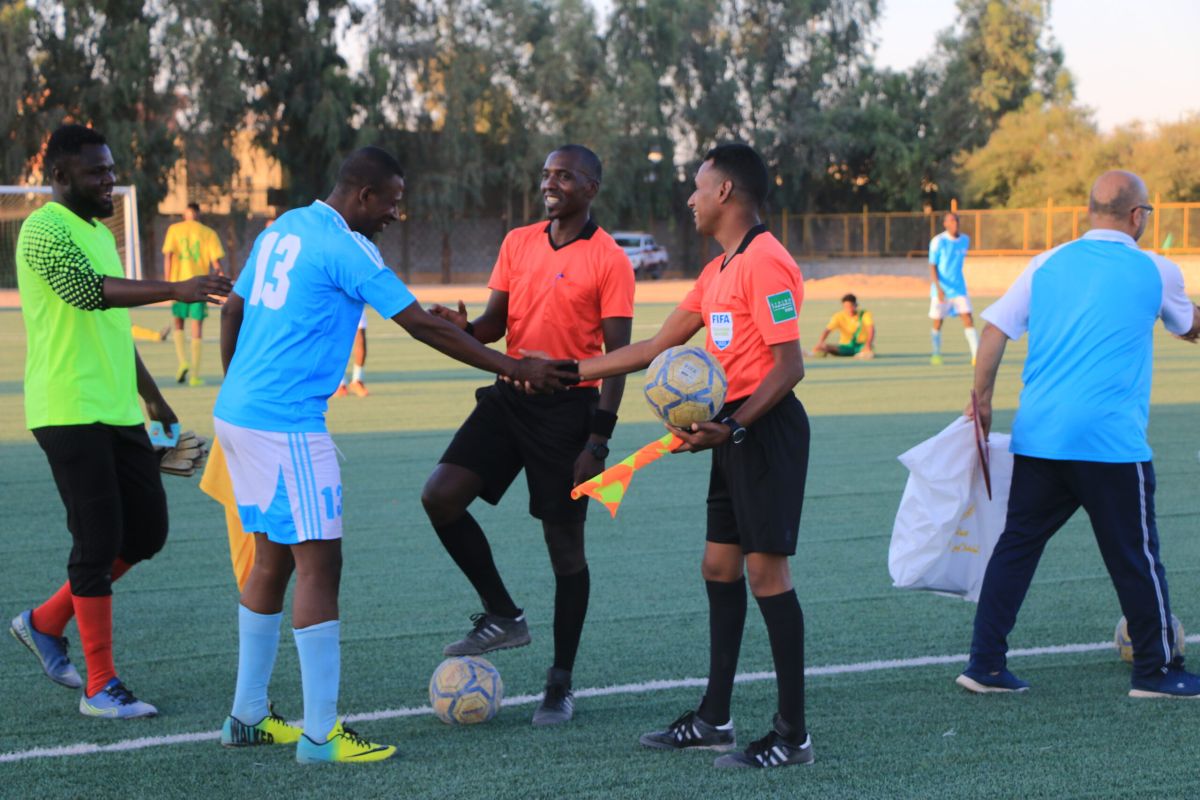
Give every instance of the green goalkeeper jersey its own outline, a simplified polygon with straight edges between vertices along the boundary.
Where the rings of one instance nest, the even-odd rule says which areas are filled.
[[[17,276],[23,317],[27,336],[27,355],[25,375],[25,407],[27,428],[96,423],[134,426],[145,421],[137,398],[135,354],[129,314],[125,308],[107,308],[103,298],[104,277],[125,277],[113,234],[102,223],[84,220],[59,203],[51,202],[31,214],[21,226],[16,249]]]

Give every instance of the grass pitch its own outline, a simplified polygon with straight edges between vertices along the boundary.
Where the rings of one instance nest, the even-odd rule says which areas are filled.
[[[1128,669],[1111,650],[1049,653],[1013,659],[1014,670],[1034,684],[1024,697],[969,697],[951,683],[961,663],[843,669],[839,666],[962,654],[968,649],[973,604],[891,588],[885,563],[892,522],[906,474],[894,457],[951,422],[967,401],[971,373],[958,320],[946,322],[946,366],[930,368],[923,300],[866,301],[878,320],[880,357],[876,361],[812,360],[797,391],[812,419],[812,458],[799,549],[791,565],[807,621],[808,715],[818,761],[812,767],[746,774],[711,770],[711,753],[651,753],[636,746],[639,733],[666,723],[699,700],[699,687],[629,689],[632,684],[705,677],[707,610],[699,569],[708,456],[667,457],[638,475],[616,521],[593,503],[588,531],[594,593],[574,679],[578,688],[626,686],[621,692],[580,698],[575,723],[557,731],[531,728],[531,705],[509,707],[487,725],[450,729],[428,714],[388,715],[356,726],[373,739],[400,745],[400,757],[379,766],[300,768],[288,748],[223,751],[211,737],[228,711],[236,672],[236,591],[230,571],[221,511],[191,480],[164,477],[171,503],[171,536],[164,551],[118,583],[115,604],[116,661],[124,680],[162,711],[157,719],[113,723],[80,717],[75,694],[47,682],[23,647],[1,642],[0,754],[86,744],[132,747],[112,752],[0,761],[3,797],[566,797],[1040,797],[1195,796],[1199,704],[1128,699]],[[437,541],[420,508],[419,489],[486,378],[414,343],[389,322],[372,318],[367,380],[372,396],[334,401],[329,424],[344,455],[346,539],[342,597],[344,714],[420,708],[444,643],[463,634],[478,602]],[[0,478],[6,507],[0,609],[10,616],[39,601],[63,579],[69,537],[45,459],[23,427],[20,390],[24,336],[18,312],[0,312]],[[1200,566],[1196,371],[1200,352],[1159,332],[1150,436],[1156,453],[1158,521],[1174,611],[1193,632],[1200,632]],[[1120,610],[1083,514],[1077,515],[1049,546],[1011,642],[1018,649],[1110,640]],[[493,654],[510,696],[537,694],[550,661],[553,581],[538,525],[526,515],[527,495],[519,480],[500,506],[474,505],[514,597],[528,610],[534,642],[527,648]],[[211,434],[211,408],[219,383],[214,319],[208,323],[207,387],[176,387],[171,344],[140,346],[185,426]],[[738,685],[732,708],[742,743],[765,733],[774,709],[774,681],[759,679]],[[617,458],[659,435],[632,376],[612,449]],[[285,628],[271,694],[279,709],[293,719],[301,713],[298,663]],[[1011,345],[996,393],[997,431],[1010,428],[1025,344]],[[765,629],[752,602],[739,670],[748,674],[772,669]],[[802,314],[803,339],[810,345],[837,303],[807,303]],[[639,306],[634,336],[649,335],[671,307]],[[133,318],[153,328],[166,323],[166,311],[144,309]],[[83,662],[72,626],[72,653]]]

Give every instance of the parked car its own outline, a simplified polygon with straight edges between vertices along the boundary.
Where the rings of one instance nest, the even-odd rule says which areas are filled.
[[[615,232],[613,237],[617,244],[623,249],[630,261],[636,277],[640,279],[658,279],[666,269],[668,262],[668,253],[664,248],[656,243],[652,235],[642,232]]]

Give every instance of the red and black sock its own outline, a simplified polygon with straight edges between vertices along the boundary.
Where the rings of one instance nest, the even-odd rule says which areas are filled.
[[[75,615],[73,600],[69,581],[67,581],[49,598],[33,610],[31,620],[35,629],[41,633],[52,636],[61,637],[67,624]],[[114,582],[127,572],[133,566],[118,557],[112,565],[111,578]]]

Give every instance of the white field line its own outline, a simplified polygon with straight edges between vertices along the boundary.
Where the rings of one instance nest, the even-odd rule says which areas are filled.
[[[154,747],[198,743],[219,740],[220,731],[208,731],[129,739],[106,744],[82,743],[53,747],[36,748],[0,754],[0,763],[138,750]],[[806,668],[806,676],[840,675],[963,663],[969,659],[967,654],[956,654],[863,662]],[[649,681],[575,690],[576,697],[581,698],[643,693],[706,686],[705,678],[680,678]],[[1009,658],[1098,651],[1113,648],[1112,641],[1016,649],[1009,652]],[[349,715],[344,719],[348,722],[374,721],[428,715],[432,713],[430,706],[394,708]],[[541,700],[541,694],[529,694],[504,698],[502,705],[508,707],[531,705]],[[774,671],[737,674],[735,682],[745,683],[775,680]],[[1200,634],[1185,637],[1187,643],[1200,643]]]

